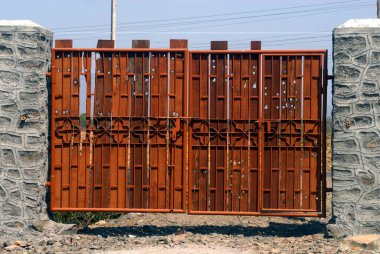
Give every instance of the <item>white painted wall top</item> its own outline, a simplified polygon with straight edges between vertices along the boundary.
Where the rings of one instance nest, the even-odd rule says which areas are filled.
[[[352,19],[345,22],[345,23],[337,27],[338,28],[368,28],[372,27],[376,28],[380,28],[380,19]]]
[[[0,20],[0,26],[15,26],[32,27],[36,27],[45,29],[47,29],[43,27],[32,21],[28,20]]]

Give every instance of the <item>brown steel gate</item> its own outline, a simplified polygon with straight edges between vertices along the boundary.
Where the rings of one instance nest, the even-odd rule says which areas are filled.
[[[97,49],[73,49],[71,41],[57,41],[52,57],[52,154],[51,177],[51,211],[114,211],[187,212],[191,214],[238,214],[294,216],[325,216],[325,136],[327,51],[268,51],[255,49],[244,51],[227,50],[227,42],[213,42],[211,50],[187,50],[187,40],[171,40],[171,49],[150,49],[147,41],[134,41],[132,49],[113,49],[111,41],[99,41]]]

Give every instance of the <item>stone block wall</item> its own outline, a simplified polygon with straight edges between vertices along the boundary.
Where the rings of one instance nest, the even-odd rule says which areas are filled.
[[[52,33],[30,21],[0,21],[0,225],[4,225],[20,227],[25,227],[46,216],[45,190],[48,168],[48,93],[46,75],[50,62],[52,39]]]
[[[341,236],[372,233],[380,233],[380,20],[350,20],[333,31],[333,49],[334,71],[333,96],[333,155],[332,159],[333,167],[333,212],[335,224],[330,226],[330,233],[335,236]]]

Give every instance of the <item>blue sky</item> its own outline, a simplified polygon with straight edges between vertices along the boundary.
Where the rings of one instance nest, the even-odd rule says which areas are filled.
[[[329,49],[329,64],[331,69],[331,31],[337,26],[352,18],[376,18],[376,0],[336,0],[313,0],[309,1],[293,0],[282,1],[278,0],[253,1],[243,0],[168,0],[154,1],[132,0],[117,0],[117,47],[131,47],[131,39],[151,39],[151,47],[167,47],[170,38],[179,38],[188,39],[190,48],[203,49],[209,49],[209,40],[229,40],[229,48],[236,49],[249,49],[249,40],[262,40],[262,49]],[[0,0],[1,19],[29,19],[53,31],[56,39],[74,39],[74,47],[95,47],[98,39],[108,39],[110,35],[110,12],[111,0],[67,0],[63,1],[45,0]]]

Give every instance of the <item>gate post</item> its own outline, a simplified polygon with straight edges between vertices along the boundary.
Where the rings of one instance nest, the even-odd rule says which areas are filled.
[[[333,212],[335,224],[329,225],[330,234],[337,237],[361,234],[380,233],[380,87],[380,19],[368,19],[366,20],[350,20],[335,29],[333,33],[333,51],[334,71],[333,94],[333,138],[332,142],[333,198]]]
[[[47,180],[48,168],[48,89],[46,77],[50,63],[52,33],[44,28],[30,21],[0,21],[0,225],[15,227],[25,227],[47,218],[45,196],[45,184]]]

